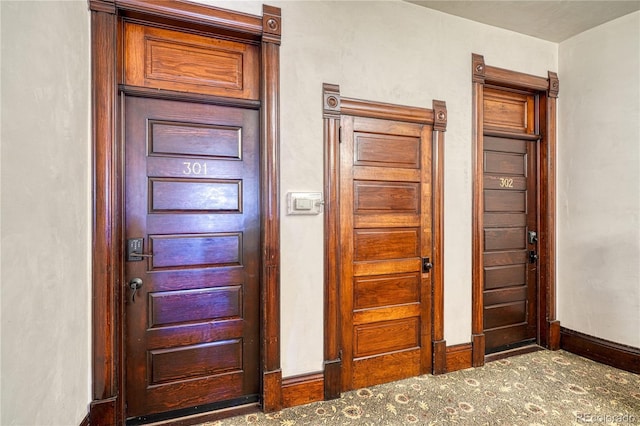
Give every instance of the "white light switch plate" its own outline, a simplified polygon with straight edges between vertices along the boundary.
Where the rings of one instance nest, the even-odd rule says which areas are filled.
[[[324,205],[323,197],[321,192],[287,192],[287,215],[319,215],[323,210],[323,203]]]

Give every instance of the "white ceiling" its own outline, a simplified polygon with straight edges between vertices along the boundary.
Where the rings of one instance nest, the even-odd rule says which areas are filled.
[[[540,0],[536,1],[522,0],[517,1],[459,0],[438,1],[420,0],[405,0],[415,4],[472,20],[554,42],[560,42],[591,28],[635,11],[640,10],[640,0],[617,0],[603,1],[599,0],[579,1],[570,0],[554,1]]]

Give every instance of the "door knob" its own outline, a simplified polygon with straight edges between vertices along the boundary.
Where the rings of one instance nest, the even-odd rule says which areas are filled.
[[[536,251],[532,250],[530,251],[529,252],[529,263],[533,264],[537,262],[538,258]]]
[[[135,303],[135,295],[137,291],[137,290],[141,288],[143,284],[143,280],[140,278],[134,278],[129,281],[129,287],[132,291],[132,303]]]
[[[423,273],[427,273],[430,272],[433,267],[433,265],[428,257],[424,257],[426,258],[422,258],[422,271]]]

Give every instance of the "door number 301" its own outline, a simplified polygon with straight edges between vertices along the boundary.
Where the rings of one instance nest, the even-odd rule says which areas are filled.
[[[199,163],[201,162],[183,162],[183,169],[182,173],[185,175],[207,175],[207,165],[205,162]]]
[[[511,178],[500,178],[500,187],[507,188],[513,188],[513,179]]]

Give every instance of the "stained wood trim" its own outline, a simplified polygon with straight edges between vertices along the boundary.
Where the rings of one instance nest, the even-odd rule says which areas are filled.
[[[540,140],[541,136],[534,134],[527,134],[511,132],[506,131],[502,130],[495,130],[484,127],[483,134],[489,136],[501,137],[512,138],[516,138],[521,140],[536,141]]]
[[[282,382],[282,388],[283,408],[287,408],[291,407],[324,400],[324,374],[321,372],[285,378]]]
[[[434,113],[432,109],[403,106],[385,103],[381,103],[357,99],[341,97],[339,106],[341,114],[346,115],[353,115],[363,117],[376,118],[424,124],[434,124]]]
[[[569,329],[561,327],[560,332],[561,337],[560,342],[561,349],[598,362],[637,374],[640,374],[640,348],[624,345],[589,335]]]
[[[323,84],[323,117],[325,146],[324,151],[324,199],[325,203],[324,226],[324,270],[325,284],[324,325],[324,369],[325,373],[324,388],[324,398],[328,400],[340,397],[341,383],[341,369],[342,365],[340,351],[340,303],[338,295],[339,271],[338,262],[341,257],[339,237],[340,233],[338,215],[339,183],[340,179],[339,156],[340,110],[340,89],[338,85]]]
[[[323,89],[324,157],[324,185],[325,207],[324,232],[324,286],[325,294],[324,317],[324,399],[339,398],[342,386],[341,321],[339,289],[341,252],[340,236],[339,181],[339,151],[341,114],[433,125],[433,155],[432,159],[434,196],[432,209],[433,219],[433,288],[430,305],[432,319],[431,342],[428,343],[432,352],[432,369],[436,367],[438,372],[446,372],[446,343],[443,339],[444,329],[443,271],[444,237],[444,136],[447,123],[446,102],[433,100],[433,109],[395,105],[342,97],[339,85],[324,83]]]
[[[432,188],[433,192],[432,217],[432,250],[433,256],[431,308],[432,314],[432,374],[440,374],[446,372],[446,342],[444,338],[444,135],[447,123],[447,110],[445,101],[433,100],[433,115],[434,119],[432,151]]]
[[[89,422],[90,426],[105,426],[118,424],[121,421],[118,416],[119,403],[118,398],[115,396],[104,400],[92,401],[90,405]]]
[[[263,379],[262,402],[264,411],[276,411],[282,408],[280,357],[280,186],[279,174],[280,106],[279,55],[280,27],[280,10],[263,4],[263,13],[268,15],[263,21],[264,26],[263,30],[269,34],[262,43],[261,99],[263,103],[261,118],[261,158],[262,164],[261,203],[262,262],[262,333]]]
[[[474,368],[484,365],[485,345],[485,340],[483,322],[483,294],[484,280],[483,267],[484,259],[482,247],[483,215],[482,179],[477,176],[478,170],[482,170],[484,143],[483,88],[485,80],[485,68],[484,59],[481,55],[472,54],[472,79],[473,83],[472,102],[472,113],[473,167],[474,173],[472,199],[472,324],[472,360]]]
[[[505,87],[512,87],[546,92],[549,87],[549,82],[547,78],[543,77],[535,76],[519,72],[513,71],[491,66],[485,66],[484,73],[484,83],[497,85]]]
[[[135,86],[123,85],[119,85],[119,90],[127,95],[167,100],[186,101],[193,103],[197,103],[244,108],[249,109],[259,109],[261,105],[260,100],[251,100],[199,94],[166,90],[161,90]]]
[[[560,349],[561,339],[561,330],[560,321],[556,320],[548,321],[548,332],[547,345],[548,349],[552,350],[556,350]]]
[[[446,340],[433,340],[432,343],[433,363],[432,372],[435,375],[443,374],[447,372],[446,357]]]
[[[446,347],[446,372],[451,372],[473,367],[472,366],[472,344],[470,343],[455,345]]]
[[[483,196],[482,161],[484,148],[483,91],[485,83],[500,87],[524,90],[539,95],[539,134],[529,138],[539,140],[538,146],[539,206],[540,212],[538,233],[539,237],[538,247],[540,264],[538,298],[539,302],[538,325],[539,332],[538,343],[550,349],[557,349],[559,323],[556,319],[555,260],[556,247],[555,236],[556,230],[555,225],[556,203],[555,197],[556,175],[555,169],[557,120],[556,115],[556,100],[559,90],[559,81],[556,73],[550,71],[547,78],[539,77],[486,65],[482,55],[472,54],[472,70],[473,95],[472,114],[473,118],[472,137],[474,146],[473,151],[473,203],[472,234],[472,330],[473,366],[480,366],[484,364],[485,339],[483,332],[483,295],[482,291],[484,284],[482,243],[483,221]],[[522,134],[518,138],[523,139]]]
[[[191,24],[198,24],[215,28],[258,37],[263,36],[263,18],[261,17],[199,4],[193,2],[177,0],[114,0],[114,4],[121,14],[130,15],[135,12],[137,17],[141,13],[147,21],[154,18],[173,19]]]
[[[119,264],[118,259],[120,239],[119,235],[117,187],[116,182],[116,171],[118,154],[115,128],[116,98],[116,23],[115,8],[109,8],[107,2],[94,2],[90,4],[92,8],[91,19],[92,73],[92,96],[93,182],[92,191],[93,197],[92,264],[92,396],[94,401],[101,401],[115,396],[118,385],[117,359],[119,355],[116,340],[119,333],[116,320],[118,307],[120,274],[115,265]],[[115,418],[115,411],[110,415]]]
[[[261,145],[262,152],[261,217],[263,253],[261,277],[262,287],[261,299],[262,325],[262,397],[264,410],[277,410],[282,406],[279,335],[280,323],[280,300],[279,287],[280,265],[279,214],[279,46],[281,34],[280,9],[268,6],[263,7],[264,16],[254,16],[177,0],[88,0],[91,12],[92,80],[93,207],[92,248],[92,399],[89,416],[91,425],[123,424],[125,419],[124,392],[123,306],[120,302],[122,282],[122,214],[121,157],[117,130],[117,93],[121,77],[118,72],[119,54],[117,37],[119,17],[134,18],[138,22],[217,34],[222,37],[242,39],[249,43],[261,43],[262,64],[261,77],[262,124]],[[216,103],[221,100],[195,96],[195,101]],[[168,92],[160,96],[179,98],[177,94]]]
[[[545,323],[540,326],[540,344],[552,350],[557,350],[560,346],[559,322],[556,316],[556,200],[555,196],[556,180],[557,128],[557,98],[559,91],[559,81],[556,73],[549,72],[549,81],[545,96],[540,95],[541,124],[545,122],[545,126],[541,126],[541,134],[542,138],[539,144],[539,166],[540,186],[539,190],[540,210],[540,225],[539,240],[541,303],[539,312],[544,314],[547,318],[538,318]]]

